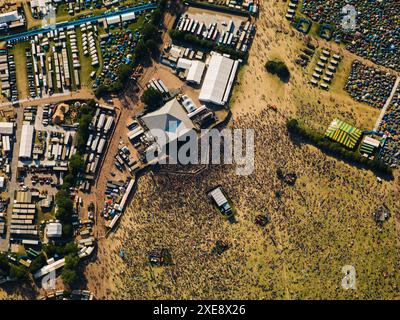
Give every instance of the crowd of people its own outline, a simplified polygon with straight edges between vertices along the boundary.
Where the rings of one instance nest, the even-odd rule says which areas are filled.
[[[98,260],[104,266],[98,274],[110,279],[117,286],[108,297],[127,299],[219,299],[343,298],[350,298],[355,291],[340,290],[340,271],[343,265],[354,262],[357,272],[357,297],[372,298],[391,296],[398,280],[395,240],[387,230],[379,231],[373,219],[373,209],[383,201],[391,209],[395,204],[395,196],[386,190],[384,184],[379,184],[370,172],[342,163],[305,144],[296,145],[291,142],[286,130],[283,116],[264,109],[261,113],[245,114],[230,122],[235,128],[251,128],[255,130],[255,170],[251,176],[237,176],[234,165],[210,166],[196,175],[172,174],[149,172],[139,178],[137,190],[129,207],[121,219],[120,226],[109,239],[117,247],[108,253],[110,258]],[[217,211],[207,196],[207,191],[221,184],[235,209],[237,222],[231,224]],[[148,251],[167,248],[172,256],[172,266],[152,267],[148,260]],[[292,187],[279,179],[278,167],[285,172],[296,172],[297,180]],[[221,254],[212,253],[217,241],[229,242],[229,248]],[[257,216],[268,214],[270,220],[264,228],[255,223]],[[118,257],[122,248],[125,257]],[[383,271],[389,275],[383,280]]]
[[[333,24],[336,26],[336,31],[339,37],[346,42],[348,49],[356,54],[369,59],[378,64],[400,71],[400,31],[399,27],[400,21],[400,2],[397,0],[387,0],[383,1],[373,0],[303,0],[302,11],[313,20],[320,23]],[[348,13],[341,10],[347,5],[355,6],[356,12],[355,30],[347,30],[342,27],[342,21]]]
[[[383,107],[390,96],[392,90],[396,80],[396,76],[393,75],[366,65],[357,60],[354,60],[345,88],[354,99],[361,102],[364,102],[379,109]]]
[[[389,137],[381,153],[381,158],[389,165],[393,167],[397,167],[400,163],[400,85],[396,91],[390,104],[386,111],[381,123],[380,127],[380,131],[386,133]]]

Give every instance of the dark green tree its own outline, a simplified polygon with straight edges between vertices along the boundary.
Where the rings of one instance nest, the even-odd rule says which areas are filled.
[[[158,108],[162,105],[163,102],[162,95],[159,91],[151,87],[144,91],[144,92],[141,98],[141,101],[145,104],[148,111],[152,111]]]

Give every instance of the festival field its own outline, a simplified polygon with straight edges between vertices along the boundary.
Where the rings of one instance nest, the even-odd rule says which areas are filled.
[[[197,175],[178,175],[147,171],[137,182],[137,190],[116,231],[107,238],[100,239],[97,259],[87,266],[85,273],[88,287],[99,298],[150,299],[398,299],[399,271],[398,267],[399,241],[399,174],[395,172],[394,180],[379,183],[374,173],[326,155],[314,147],[289,137],[284,123],[293,116],[321,133],[335,116],[363,129],[372,129],[379,114],[379,110],[355,101],[343,89],[355,55],[334,44],[318,39],[320,48],[330,48],[343,55],[343,61],[329,92],[308,86],[312,65],[305,70],[293,63],[307,38],[293,30],[284,18],[287,2],[263,1],[257,24],[257,31],[248,63],[240,72],[231,102],[232,119],[227,127],[254,129],[256,146],[255,172],[247,177],[237,176],[234,166],[209,167]],[[237,223],[230,224],[217,212],[206,195],[206,191],[218,185],[223,187],[235,207]],[[273,58],[281,58],[289,67],[292,76],[287,84],[264,71],[265,62]],[[174,265],[161,267],[150,267],[147,255],[151,250],[170,249]],[[341,285],[344,275],[341,271],[344,265],[353,265],[356,271],[356,290],[344,290]],[[390,211],[390,218],[380,226],[374,220],[373,214],[384,203]],[[278,179],[277,169],[287,173],[295,173],[298,178],[293,187]],[[264,229],[254,223],[256,215],[266,213],[271,216],[271,221]],[[220,255],[211,253],[218,239],[229,244],[229,248]],[[358,57],[364,64],[374,64]],[[124,252],[124,258],[119,257],[121,248]]]

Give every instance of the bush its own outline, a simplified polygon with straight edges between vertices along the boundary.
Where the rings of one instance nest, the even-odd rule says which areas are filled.
[[[141,98],[141,100],[146,106],[147,111],[152,111],[158,108],[162,105],[163,101],[163,98],[161,93],[157,90],[151,87],[144,91],[144,92]]]
[[[266,70],[270,73],[275,75],[275,74],[283,81],[288,81],[290,77],[290,72],[284,62],[278,60],[274,61],[275,60],[269,60],[265,65]]]

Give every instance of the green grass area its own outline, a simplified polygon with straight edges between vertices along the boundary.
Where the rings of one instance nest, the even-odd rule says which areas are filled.
[[[27,97],[29,92],[28,88],[27,65],[27,59],[25,49],[29,47],[29,42],[20,42],[13,46],[13,48],[9,52],[14,55],[14,59],[16,67],[16,71],[17,87],[19,98],[23,99]]]

